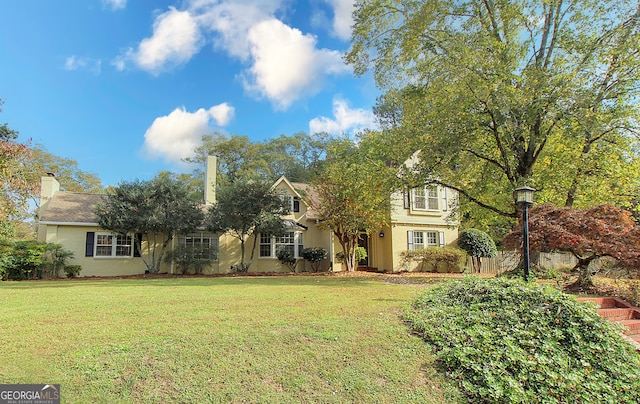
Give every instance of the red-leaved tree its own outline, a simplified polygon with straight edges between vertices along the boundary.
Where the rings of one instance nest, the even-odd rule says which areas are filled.
[[[579,270],[579,276],[575,286],[585,289],[593,287],[589,265],[595,259],[607,256],[618,260],[618,265],[636,273],[640,272],[640,229],[630,212],[610,205],[600,205],[586,209],[576,209],[565,207],[559,207],[549,204],[534,206],[529,212],[529,224],[530,250],[536,252],[563,251],[572,253],[578,261],[573,270]],[[503,245],[508,248],[522,248],[522,221],[519,226],[504,237]]]

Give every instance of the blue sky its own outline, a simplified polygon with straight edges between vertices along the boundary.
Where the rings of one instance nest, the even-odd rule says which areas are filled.
[[[215,131],[249,136],[254,142],[301,132],[351,133],[375,125],[371,110],[378,92],[370,76],[355,77],[350,66],[344,64],[342,56],[349,48],[352,0],[195,0],[173,1],[99,0],[21,0],[0,2],[0,98],[5,101],[0,120],[20,132],[20,140],[44,145],[50,153],[77,161],[81,170],[97,174],[105,186],[136,178],[149,180],[160,170],[191,171],[179,162],[198,145],[201,135]]]

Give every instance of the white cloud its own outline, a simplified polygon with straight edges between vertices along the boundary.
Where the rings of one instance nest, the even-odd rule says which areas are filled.
[[[73,55],[68,57],[65,61],[64,68],[69,71],[82,70],[88,70],[95,74],[100,74],[101,70],[101,60],[87,57]]]
[[[224,126],[228,125],[231,119],[233,118],[235,111],[234,107],[225,102],[216,106],[210,108],[209,112],[211,116],[216,122],[218,126]]]
[[[375,117],[372,111],[358,108],[354,110],[350,108],[347,101],[339,98],[334,98],[333,103],[333,111],[334,119],[323,117],[314,118],[309,122],[310,134],[314,134],[322,132],[339,135],[360,130],[367,128],[375,128]]]
[[[333,34],[337,37],[343,40],[350,40],[352,30],[351,27],[353,23],[352,13],[354,9],[354,0],[326,0],[326,2],[332,6],[334,14],[333,23]]]
[[[126,5],[127,1],[128,0],[103,0],[104,5],[109,7],[113,10],[115,10],[124,9]]]
[[[347,71],[339,52],[326,49],[315,49],[317,39],[313,36],[304,34],[297,29],[288,26],[276,19],[270,19],[253,26],[248,35],[248,40],[251,46],[251,55],[254,63],[245,76],[245,85],[247,89],[271,100],[278,109],[287,109],[293,101],[307,95],[313,94],[319,91],[324,74],[341,73]]]
[[[333,20],[331,21],[332,35],[347,42],[351,37],[351,27],[353,24],[353,18],[351,15],[353,12],[354,0],[325,0],[323,1],[333,9]],[[323,12],[318,11],[313,17],[314,26],[315,25],[319,27],[326,26],[328,18]]]
[[[200,50],[205,40],[210,40],[216,48],[244,63],[247,68],[240,74],[245,90],[258,98],[267,98],[278,109],[286,109],[297,99],[314,94],[320,90],[324,80],[328,75],[341,74],[349,71],[337,50],[318,49],[316,37],[289,26],[274,17],[284,6],[290,3],[286,0],[191,0],[186,2],[186,11],[179,11],[173,8],[157,17],[152,36],[141,41],[136,50],[130,49],[110,62],[118,70],[124,70],[130,61],[139,68],[155,75],[188,61]],[[338,11],[341,1],[333,0]]]
[[[192,155],[195,147],[200,144],[202,135],[212,131],[209,125],[212,119],[220,126],[228,124],[234,113],[234,108],[227,103],[223,103],[212,107],[207,110],[201,108],[194,112],[189,112],[182,108],[177,108],[167,115],[156,118],[144,134],[145,140],[143,148],[148,155],[154,157],[161,157],[168,161],[178,162],[182,159]]]
[[[137,50],[130,49],[123,55],[116,58],[112,63],[118,70],[123,70],[127,61],[131,61],[139,68],[155,75],[164,70],[186,63],[192,56],[198,52],[202,44],[202,37],[197,22],[189,11],[180,11],[170,6],[169,11],[159,15],[155,20],[153,26],[153,36],[141,40]]]

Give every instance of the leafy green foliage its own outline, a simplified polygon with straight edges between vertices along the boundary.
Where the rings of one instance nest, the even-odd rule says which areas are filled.
[[[485,257],[497,257],[497,249],[494,241],[488,234],[480,230],[474,229],[465,229],[460,234],[458,240],[458,245],[462,250],[466,251],[468,255],[472,257],[473,266],[475,272],[480,272],[481,268],[481,262],[480,258]]]
[[[0,279],[23,280],[29,279],[58,278],[60,270],[64,268],[68,259],[72,259],[74,255],[73,252],[63,249],[61,245],[48,243],[41,243],[34,240],[24,240],[26,241],[6,242],[0,244]]]
[[[69,278],[74,278],[78,276],[82,269],[82,265],[65,265],[64,268],[65,275]]]
[[[369,233],[376,231],[388,223],[390,216],[390,195],[396,186],[396,170],[391,168],[383,161],[372,156],[376,149],[367,147],[368,143],[357,145],[346,139],[331,143],[328,153],[328,160],[322,172],[312,181],[317,197],[309,200],[310,204],[317,213],[320,219],[318,225],[323,229],[333,231],[344,252],[347,271],[353,271],[358,261],[355,255],[358,240],[362,231]]]
[[[438,272],[447,272],[451,273],[458,272],[462,272],[466,256],[465,252],[460,249],[453,247],[429,247],[415,250],[404,251],[400,254],[405,260],[420,261],[419,271]]]
[[[288,213],[288,204],[272,189],[270,184],[266,182],[246,181],[239,180],[220,188],[217,197],[217,202],[209,207],[206,217],[206,224],[209,231],[227,233],[239,240],[241,244],[241,263],[234,267],[240,272],[246,272],[252,264],[259,234],[279,236],[285,231],[282,216]],[[254,236],[249,259],[245,258],[246,242],[250,236]]]
[[[447,1],[365,0],[355,3],[352,47],[345,57],[359,75],[372,70],[378,86],[385,90],[376,109],[389,145],[388,154],[409,156],[417,150],[424,149],[420,165],[412,168],[417,183],[431,181],[458,191],[461,197],[461,216],[473,221],[473,226],[488,230],[496,217],[503,216],[514,221],[518,214],[511,191],[526,183],[540,190],[536,200],[571,206],[588,205],[610,199],[616,204],[629,204],[638,193],[640,166],[638,151],[638,94],[640,78],[640,13],[635,0],[581,0]]]
[[[51,264],[48,266],[49,272],[47,275],[54,278],[58,278],[60,275],[60,270],[64,268],[66,265],[67,260],[74,258],[74,252],[64,249],[61,244],[48,243],[45,247],[45,251],[47,259],[47,261]]]
[[[405,311],[405,317],[412,329],[433,346],[439,361],[449,375],[457,381],[471,402],[519,403],[558,402],[602,403],[607,402],[638,402],[640,398],[640,360],[631,345],[623,339],[620,327],[600,317],[593,306],[577,302],[574,298],[550,288],[501,279],[481,279],[474,276],[458,281],[451,281],[428,290]]]
[[[295,271],[297,264],[298,260],[296,259],[292,253],[285,249],[280,249],[282,250],[277,251],[276,256],[281,263],[287,266],[290,270],[291,271]]]
[[[17,142],[18,132],[9,128],[5,122],[0,127],[0,241],[11,239],[15,234],[16,222],[24,219],[28,211],[28,199],[35,191],[36,185],[28,180],[28,170],[26,166],[30,159],[31,154],[27,144]],[[0,98],[0,107],[4,104]]]
[[[233,135],[229,136],[217,132],[202,137],[202,145],[193,150],[195,157],[186,158],[185,162],[195,164],[203,168],[208,155],[217,156],[218,160],[217,183],[221,186],[225,186],[237,180],[251,180],[271,182],[284,175],[291,181],[308,183],[321,165],[325,155],[327,145],[330,138],[326,135],[319,134],[311,136],[301,132],[292,136],[282,135],[276,138],[260,142],[253,143],[247,136]],[[202,168],[197,168],[193,173],[200,179],[197,183],[204,183],[204,173]]]
[[[166,249],[170,242],[176,234],[184,234],[192,232],[201,224],[204,216],[198,203],[190,197],[190,191],[187,185],[171,176],[161,175],[149,181],[142,181],[138,180],[120,183],[107,197],[103,203],[97,206],[95,212],[99,225],[104,229],[120,234],[142,234],[146,248],[142,249],[142,241],[135,236],[134,241],[138,250],[150,273],[158,273]]]
[[[46,261],[46,245],[32,240],[27,241],[19,241],[12,243],[8,254],[8,258],[5,263],[5,275],[7,279],[17,280],[38,279],[42,277],[43,271],[43,265]]]
[[[308,248],[304,248],[301,254],[302,258],[310,262],[314,272],[318,272],[319,268],[319,263],[326,259],[327,259],[328,253],[326,249],[318,247],[312,247]]]
[[[208,248],[204,248],[201,246],[182,245],[176,247],[167,253],[165,258],[165,262],[169,263],[173,262],[182,274],[188,274],[191,270],[195,274],[202,274],[205,268],[206,268],[214,261],[212,251]]]

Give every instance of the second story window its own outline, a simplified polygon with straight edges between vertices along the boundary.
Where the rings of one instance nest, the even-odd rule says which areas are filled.
[[[438,190],[437,186],[433,185],[420,188],[416,188],[412,189],[412,208],[415,210],[439,210],[439,201]]]

